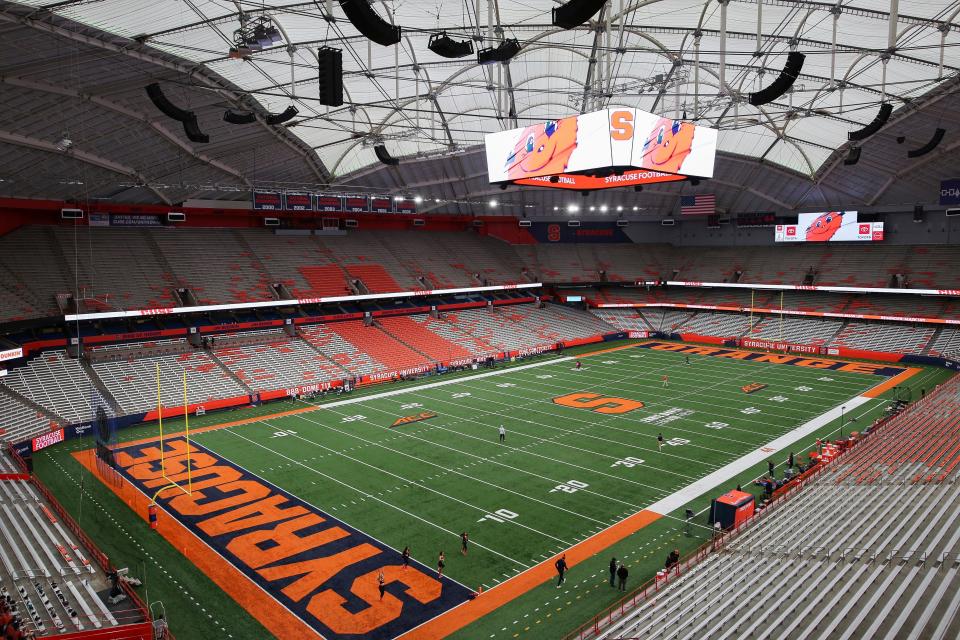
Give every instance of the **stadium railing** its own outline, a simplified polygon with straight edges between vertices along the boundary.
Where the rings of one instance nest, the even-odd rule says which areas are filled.
[[[8,452],[22,472],[30,476],[30,481],[51,507],[67,528],[89,552],[92,557],[104,573],[112,573],[115,569],[109,559],[86,534],[72,517],[50,491],[30,470],[23,458],[16,453],[12,446],[8,446]],[[149,623],[151,616],[148,607],[130,585],[121,580],[119,585],[133,606],[132,610],[143,620]],[[164,637],[167,640],[175,640],[174,636],[167,630]],[[113,612],[115,616],[123,612]],[[78,639],[85,636],[77,635]],[[61,637],[74,637],[72,636],[57,636]]]
[[[680,563],[665,574],[661,573],[648,581],[620,600],[594,616],[592,620],[565,636],[562,640],[587,640],[594,638],[616,621],[621,619],[670,584],[674,579],[679,577],[701,562],[712,552],[719,551],[748,528],[755,525],[797,493],[805,486],[826,471],[832,469],[835,463],[865,439],[859,439],[840,451],[838,455],[828,462],[819,464],[790,484],[786,485],[768,501],[763,509],[755,513],[735,528],[715,534],[713,538],[682,558]],[[890,419],[886,418],[871,429],[872,434]]]

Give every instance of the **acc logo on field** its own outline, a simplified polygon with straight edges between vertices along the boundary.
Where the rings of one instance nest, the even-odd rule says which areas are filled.
[[[390,427],[394,427],[402,425],[425,420],[436,416],[437,414],[430,412],[420,412],[422,413],[402,417],[397,419]]]
[[[565,407],[588,409],[598,413],[607,414],[622,414],[644,407],[643,402],[623,398],[604,396],[593,393],[573,393],[567,395],[553,398],[554,403]]]

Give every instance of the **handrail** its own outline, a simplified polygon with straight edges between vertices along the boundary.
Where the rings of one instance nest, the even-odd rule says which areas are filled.
[[[12,446],[8,445],[8,452],[12,457],[16,465],[25,473],[30,474],[30,481],[47,502],[64,524],[87,550],[104,573],[111,573],[116,570],[109,559],[89,537],[55,497],[42,481],[29,471],[27,464],[17,453]],[[129,584],[121,580],[118,585],[128,598],[142,620],[149,622],[151,617],[147,606]],[[166,636],[167,640],[175,640],[174,636],[168,631]]]

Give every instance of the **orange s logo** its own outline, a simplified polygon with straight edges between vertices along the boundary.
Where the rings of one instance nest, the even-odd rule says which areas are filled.
[[[621,398],[604,396],[593,393],[575,393],[554,398],[553,402],[559,405],[574,408],[590,409],[595,412],[605,414],[623,414],[643,407],[644,403],[638,401]]]
[[[633,113],[629,111],[615,111],[611,114],[610,135],[613,140],[623,141],[632,139],[634,133],[633,122]]]

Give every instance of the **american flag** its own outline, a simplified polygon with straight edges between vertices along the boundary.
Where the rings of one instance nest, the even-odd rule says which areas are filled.
[[[680,201],[681,215],[711,215],[715,213],[715,205],[716,203],[714,194],[699,194],[697,195],[680,196]]]

